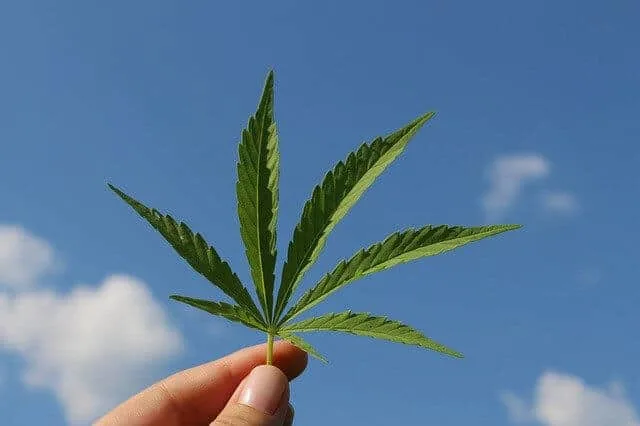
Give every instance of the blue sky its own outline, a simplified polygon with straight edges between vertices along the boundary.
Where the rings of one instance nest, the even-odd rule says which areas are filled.
[[[279,247],[283,254],[302,205],[326,171],[365,140],[394,130],[428,109],[439,113],[332,233],[321,259],[303,281],[306,289],[339,259],[399,228],[427,224],[523,223],[526,228],[440,256],[411,263],[358,282],[327,300],[315,313],[349,308],[390,315],[467,354],[462,362],[401,345],[348,336],[323,334],[306,336],[332,363],[327,367],[314,360],[292,389],[298,424],[439,425],[639,426],[640,346],[633,327],[639,323],[637,227],[640,152],[639,5],[636,1],[438,2],[433,1],[283,2],[90,2],[18,0],[0,4],[0,196],[0,408],[4,425],[86,423],[104,407],[175,371],[261,341],[261,336],[167,300],[172,292],[219,299],[221,294],[189,270],[158,237],[105,188],[109,180],[152,206],[171,212],[205,235],[248,284],[249,274],[237,227],[235,204],[235,165],[239,132],[255,107],[266,71],[276,70],[276,112],[280,130],[281,168]],[[558,416],[573,411],[564,424]]]

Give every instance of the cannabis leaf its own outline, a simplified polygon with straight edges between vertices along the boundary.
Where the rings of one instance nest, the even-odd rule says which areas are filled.
[[[342,261],[314,287],[305,293],[296,305],[280,320],[282,324],[318,304],[331,294],[348,284],[367,275],[387,269],[396,265],[424,257],[436,255],[475,241],[510,230],[518,228],[518,225],[508,225],[486,226],[466,228],[458,226],[452,227],[443,225],[437,227],[427,226],[417,230],[412,229],[402,232],[397,232],[389,236],[382,242],[373,245],[366,249],[362,249],[347,261]]]
[[[109,188],[113,191],[129,205],[167,240],[167,241],[192,268],[218,287],[247,311],[259,324],[266,324],[249,293],[232,270],[227,262],[223,261],[213,247],[208,246],[200,234],[194,234],[184,222],[178,224],[171,216],[162,214],[155,209],[151,209],[128,195],[113,185],[109,184]]]
[[[294,323],[281,328],[282,333],[321,331],[336,331],[371,337],[401,343],[423,347],[455,357],[461,358],[462,354],[451,349],[426,337],[420,332],[408,326],[397,321],[391,320],[385,317],[373,316],[367,313],[354,313],[350,311],[339,313],[332,313]]]
[[[276,255],[276,226],[278,203],[279,160],[277,131],[274,121],[274,79],[273,72],[270,72],[265,83],[262,96],[257,111],[249,120],[247,128],[243,130],[239,151],[237,194],[240,229],[255,286],[257,290],[258,297],[268,323],[272,321],[274,274]]]
[[[425,114],[399,130],[384,138],[377,138],[370,144],[364,144],[355,152],[350,153],[346,160],[339,162],[325,177],[321,185],[315,188],[311,197],[304,207],[301,220],[295,229],[293,238],[289,246],[287,259],[284,267],[276,305],[276,317],[281,314],[286,304],[306,270],[315,262],[324,246],[329,233],[373,183],[376,178],[400,155],[414,134],[435,114],[430,112]]]
[[[306,203],[289,245],[275,302],[276,223],[278,210],[279,160],[277,128],[274,119],[274,75],[272,71],[267,76],[257,109],[242,132],[239,148],[238,177],[236,185],[240,231],[257,296],[259,307],[228,263],[222,260],[215,249],[207,244],[200,234],[192,232],[187,225],[146,206],[109,183],[110,188],[164,237],[167,241],[190,266],[223,291],[234,303],[204,300],[172,294],[172,299],[234,322],[239,323],[267,334],[266,363],[272,364],[274,337],[280,337],[324,362],[325,358],[297,333],[317,331],[343,332],[417,346],[459,358],[461,354],[427,337],[417,330],[398,321],[365,313],[344,312],[327,314],[292,323],[294,318],[315,306],[343,287],[365,276],[420,258],[437,255],[476,241],[519,228],[519,225],[495,225],[468,227],[440,225],[395,232],[382,241],[360,250],[347,260],[343,260],[287,310],[290,299],[306,272],[319,257],[329,234],[385,169],[402,153],[413,136],[433,117],[433,112],[426,113],[395,132],[362,145],[327,173]]]
[[[324,357],[307,342],[300,337],[290,332],[281,329],[278,333],[279,336],[318,359],[324,363],[328,363],[325,357]]]
[[[265,324],[255,319],[248,310],[240,306],[230,304],[223,302],[217,302],[199,299],[176,295],[173,295],[169,298],[184,303],[215,315],[220,316],[234,322],[239,322],[252,328],[262,331],[267,331]]]

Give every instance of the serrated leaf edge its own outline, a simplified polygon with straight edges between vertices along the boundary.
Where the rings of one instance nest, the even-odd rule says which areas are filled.
[[[323,249],[329,234],[337,224],[357,202],[366,191],[384,171],[402,152],[411,139],[436,113],[428,112],[401,128],[384,137],[378,137],[369,144],[365,143],[357,150],[350,153],[345,161],[338,162],[336,166],[326,174],[322,182],[314,188],[311,198],[306,202],[299,222],[294,230],[293,236],[288,246],[287,258],[283,266],[274,315],[278,319],[286,307],[291,296],[296,289],[305,273],[315,262]],[[314,225],[308,225],[309,221],[313,221],[314,208],[324,206],[325,198],[329,196],[335,198],[329,191],[335,189],[334,175],[346,173],[344,183],[350,183],[348,174],[354,172],[346,169],[350,163],[354,167],[366,167],[366,171],[357,179],[340,200],[334,200],[334,211],[324,218],[326,222],[316,230],[318,232],[310,239],[304,239],[304,226],[310,227],[313,231]],[[362,155],[366,153],[371,156],[386,143],[390,145],[371,163],[371,157],[364,166]],[[303,256],[294,257],[297,250],[296,244],[304,244],[309,243]],[[290,268],[295,268],[293,272],[289,272]]]
[[[462,354],[426,336],[418,330],[399,321],[390,319],[385,316],[377,316],[364,312],[354,312],[349,310],[339,313],[329,313],[307,319],[280,328],[280,333],[294,333],[324,331],[330,331],[341,332],[370,337],[408,345],[417,346],[457,358],[464,358]],[[381,331],[354,328],[367,322],[377,322],[379,327],[389,327],[393,330],[400,331],[400,335],[386,334]],[[361,320],[359,324],[343,325],[348,322],[356,322]],[[412,334],[413,340],[401,336]]]
[[[413,228],[393,233],[380,242],[375,243],[366,248],[362,248],[348,259],[340,261],[333,270],[325,274],[317,284],[303,294],[300,298],[279,321],[279,325],[285,324],[307,310],[312,308],[343,287],[364,277],[401,264],[427,257],[435,256],[458,248],[477,241],[519,228],[521,225],[495,225],[471,227],[440,225],[438,226],[428,225],[418,229]],[[394,250],[401,246],[391,244],[398,241],[415,241],[431,232],[437,235],[448,232],[456,235],[452,238],[431,241],[427,244],[414,246],[406,245],[406,251],[402,251],[387,259],[379,259],[379,263],[371,265],[369,258],[375,259],[382,253]],[[426,253],[419,253],[435,246],[440,246],[438,251]]]

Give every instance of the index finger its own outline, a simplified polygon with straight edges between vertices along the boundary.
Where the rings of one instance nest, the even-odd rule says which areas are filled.
[[[265,362],[266,345],[262,344],[240,350],[218,360],[179,372],[153,385],[125,402],[98,421],[94,426],[174,426],[208,424],[213,421],[223,408],[237,387],[253,368]],[[307,353],[284,341],[279,341],[274,343],[274,365],[281,369],[290,381],[302,373],[308,362]]]

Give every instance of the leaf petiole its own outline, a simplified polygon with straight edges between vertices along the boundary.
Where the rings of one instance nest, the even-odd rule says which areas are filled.
[[[273,363],[273,350],[274,334],[268,331],[267,336],[268,334],[267,341],[267,345],[266,364],[268,365],[272,365]]]

